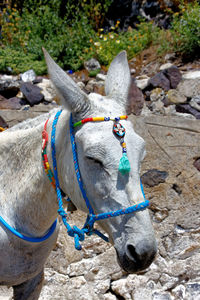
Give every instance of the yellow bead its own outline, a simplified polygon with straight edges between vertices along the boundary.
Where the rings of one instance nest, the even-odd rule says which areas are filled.
[[[46,164],[46,168],[49,169],[50,169],[49,163],[48,162],[44,163]]]
[[[120,120],[123,120],[128,118],[127,115],[122,115],[121,117],[120,115]]]
[[[99,121],[104,121],[104,117],[93,117],[93,120],[94,122]]]

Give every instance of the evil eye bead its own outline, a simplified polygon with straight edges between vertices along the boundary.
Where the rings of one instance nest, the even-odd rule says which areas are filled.
[[[113,127],[113,131],[115,135],[121,138],[124,137],[125,133],[125,129],[121,124],[117,122],[118,123],[115,123]]]
[[[106,121],[109,121],[110,119],[110,117],[104,117],[105,122]]]

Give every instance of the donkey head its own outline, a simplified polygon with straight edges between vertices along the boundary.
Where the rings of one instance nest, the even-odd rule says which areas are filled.
[[[119,162],[122,155],[122,148],[118,139],[113,133],[113,122],[89,122],[77,128],[75,134],[78,158],[81,175],[88,198],[96,214],[125,208],[144,201],[144,197],[141,190],[139,173],[140,165],[145,153],[145,144],[143,139],[135,133],[130,120],[119,121],[126,129],[125,141],[127,146],[127,154],[131,167],[130,173],[122,174],[118,171]],[[115,117],[126,114],[126,110],[128,106],[128,95],[131,78],[125,50],[121,52],[112,62],[108,71],[105,87],[106,97],[93,93],[87,96],[65,72],[56,64],[45,50],[44,51],[49,73],[52,81],[62,101],[63,108],[71,111],[75,121],[88,117],[106,116]],[[99,221],[102,228],[108,233],[110,241],[114,246],[117,252],[119,263],[127,272],[136,272],[144,269],[149,266],[156,254],[156,242],[148,211],[146,210],[131,214],[108,219],[103,221]],[[76,192],[76,196],[71,198],[76,207],[81,209],[87,211],[86,207],[80,194]],[[69,185],[66,179],[66,188],[72,189]],[[69,164],[69,152],[66,161]]]

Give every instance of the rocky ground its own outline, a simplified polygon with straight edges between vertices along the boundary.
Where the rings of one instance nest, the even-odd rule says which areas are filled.
[[[130,62],[130,67],[133,78],[132,85],[129,96],[132,100],[129,110],[135,129],[146,141],[147,154],[142,165],[141,174],[146,196],[151,202],[150,211],[157,238],[159,249],[156,259],[149,269],[139,275],[129,275],[123,272],[118,265],[113,247],[96,237],[89,237],[83,244],[83,251],[79,252],[74,249],[73,241],[66,234],[62,224],[59,239],[46,264],[45,273],[45,281],[40,300],[72,300],[76,299],[99,300],[131,299],[136,300],[200,300],[200,187],[200,94],[200,62],[196,61],[189,64],[184,64],[175,58],[173,54],[168,55],[161,61],[155,60],[152,54],[146,52],[140,57]],[[11,126],[26,119],[47,111],[56,105],[54,92],[47,78],[38,78],[33,74],[27,79],[25,74],[25,78],[0,76],[0,127]],[[86,92],[95,92],[104,93],[105,69],[95,79],[88,78],[88,70],[71,75]],[[81,226],[84,222],[84,215],[78,211],[70,215],[71,222]],[[4,287],[0,289],[0,300],[12,299],[12,291]]]

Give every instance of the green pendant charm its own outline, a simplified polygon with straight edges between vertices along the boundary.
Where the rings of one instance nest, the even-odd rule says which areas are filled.
[[[118,167],[119,173],[120,171],[122,175],[123,173],[123,175],[130,172],[130,168],[131,169],[129,161],[126,153],[123,153],[123,155],[120,160],[119,165],[119,169]]]

